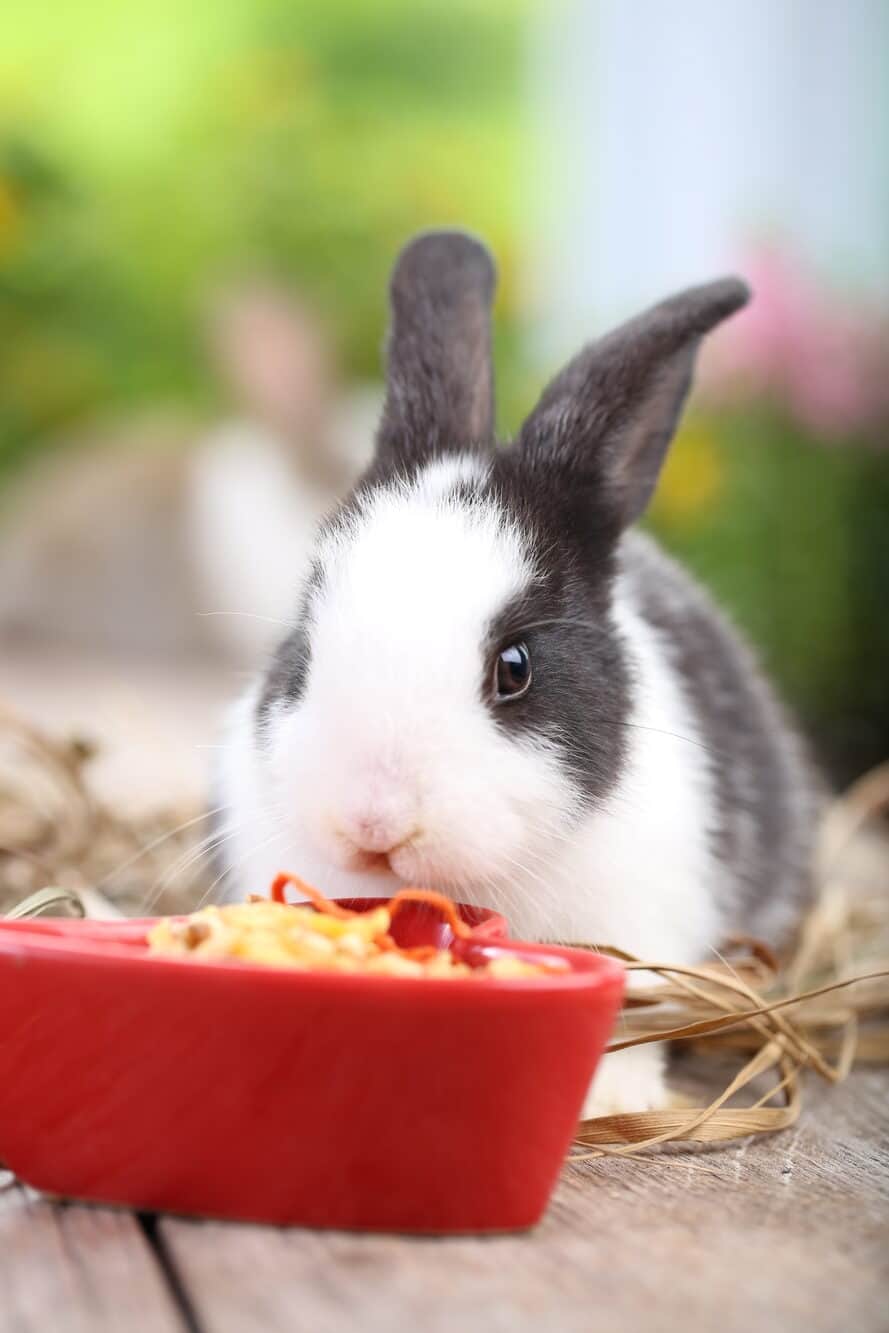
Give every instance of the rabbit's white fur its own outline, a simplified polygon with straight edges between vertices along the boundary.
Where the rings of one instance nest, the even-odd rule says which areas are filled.
[[[375,489],[319,546],[322,578],[307,607],[312,664],[304,696],[296,705],[274,704],[259,738],[255,732],[259,684],[251,688],[232,715],[219,781],[228,816],[230,892],[260,890],[280,868],[292,868],[335,895],[380,895],[402,882],[434,884],[460,898],[502,908],[515,936],[611,942],[644,956],[677,962],[699,958],[720,935],[713,881],[722,872],[706,841],[713,799],[703,748],[664,643],[636,607],[629,578],[617,578],[613,614],[631,663],[635,697],[623,777],[609,799],[593,811],[580,814],[579,792],[544,741],[508,735],[494,723],[478,692],[486,625],[534,574],[534,561],[514,523],[492,502],[461,503],[453,488],[485,467],[477,458],[458,457],[428,465],[414,479]],[[642,1109],[664,1104],[660,1056],[650,1048],[605,1061],[591,1110]],[[382,846],[406,839],[390,858],[394,871],[367,870],[350,836],[364,843],[376,828]]]

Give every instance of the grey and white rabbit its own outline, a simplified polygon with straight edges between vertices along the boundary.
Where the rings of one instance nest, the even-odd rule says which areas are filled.
[[[383,895],[400,883],[424,884],[504,911],[516,937],[599,940],[663,962],[703,959],[730,932],[744,931],[781,944],[805,903],[818,785],[799,742],[747,649],[700,588],[633,525],[646,509],[674,431],[702,336],[748,301],[745,284],[730,278],[680,293],[584,349],[548,387],[513,443],[495,445],[489,324],[495,274],[488,251],[465,234],[424,233],[404,249],[392,275],[387,394],[373,463],[353,493],[319,530],[293,630],[235,711],[218,778],[221,852],[234,894],[262,888],[279,868],[292,868],[333,894]],[[597,1080],[587,1113],[655,1108],[668,1098],[658,1049],[649,1046],[608,1058]]]

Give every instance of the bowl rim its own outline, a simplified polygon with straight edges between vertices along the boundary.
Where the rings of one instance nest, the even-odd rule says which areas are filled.
[[[0,959],[20,964],[26,957],[77,967],[137,969],[145,976],[156,975],[159,981],[170,970],[191,978],[194,984],[269,987],[281,987],[293,992],[318,991],[345,994],[352,992],[390,993],[393,986],[406,995],[439,993],[441,989],[459,996],[558,991],[606,988],[624,979],[625,969],[619,960],[590,949],[513,939],[508,936],[492,939],[483,934],[454,942],[458,952],[470,951],[481,960],[491,957],[552,957],[568,964],[566,969],[529,977],[409,977],[293,968],[238,959],[195,959],[171,955],[151,955],[142,946],[145,934],[157,917],[123,922],[67,921],[62,931],[26,921],[0,922]],[[109,928],[94,931],[96,925]]]

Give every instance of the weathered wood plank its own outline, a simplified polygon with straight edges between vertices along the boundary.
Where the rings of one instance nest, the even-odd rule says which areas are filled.
[[[529,1236],[442,1240],[276,1230],[164,1219],[159,1227],[207,1333],[310,1330],[314,1333],[387,1333],[397,1328],[523,1333],[624,1333],[716,1329],[721,1333],[832,1333],[840,1327],[867,1333],[885,1331],[889,1254],[889,1136],[887,1130],[889,1075],[858,1073],[842,1088],[822,1091],[810,1086],[804,1122],[795,1130],[769,1140],[658,1160],[599,1161],[567,1168],[545,1222]]]
[[[16,1185],[0,1191],[0,1330],[4,1333],[115,1333],[137,1329],[143,1333],[180,1333],[184,1325],[153,1251],[135,1217],[125,1212],[107,1209],[59,1205],[45,1201]]]

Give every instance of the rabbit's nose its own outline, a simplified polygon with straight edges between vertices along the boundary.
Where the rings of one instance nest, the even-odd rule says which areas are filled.
[[[407,841],[416,831],[415,825],[406,811],[388,810],[384,811],[355,811],[342,821],[342,833],[357,850],[382,855],[388,854]]]

